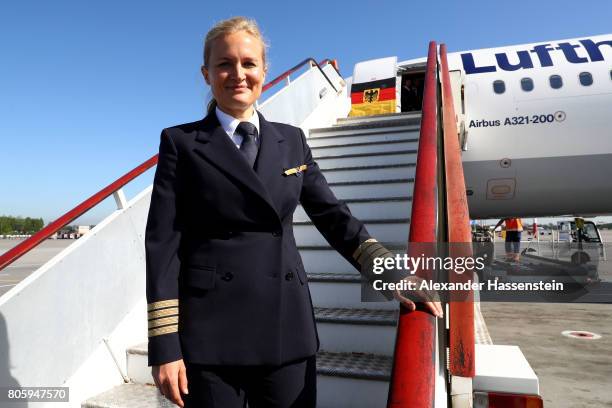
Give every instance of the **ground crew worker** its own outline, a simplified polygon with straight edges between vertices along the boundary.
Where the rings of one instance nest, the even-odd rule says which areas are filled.
[[[521,237],[523,229],[523,225],[520,218],[503,218],[498,222],[494,228],[494,230],[500,226],[505,223],[506,234],[505,237],[505,249],[507,257],[512,260],[517,261],[519,260],[519,256]]]

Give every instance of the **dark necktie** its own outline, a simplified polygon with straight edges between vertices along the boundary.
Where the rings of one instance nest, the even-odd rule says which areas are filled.
[[[243,140],[241,145],[240,150],[251,167],[253,167],[256,160],[257,155],[259,146],[258,134],[257,129],[252,123],[248,122],[240,122],[236,129],[237,133],[243,136]]]

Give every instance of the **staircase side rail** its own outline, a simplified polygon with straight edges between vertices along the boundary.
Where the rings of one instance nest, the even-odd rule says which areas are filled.
[[[410,314],[401,306],[394,353],[393,364],[387,407],[418,408],[430,408],[434,406],[435,392],[436,358],[436,326],[435,317],[419,308]],[[436,243],[437,208],[438,148],[437,141],[438,137],[437,58],[437,47],[435,41],[430,41],[424,88],[422,115],[413,197],[409,243],[413,242]]]
[[[440,45],[440,66],[443,102],[443,133],[446,198],[448,233],[448,240],[451,246],[451,251],[458,252],[450,256],[468,257],[472,256],[470,220],[463,169],[462,164],[451,85],[447,59],[447,48],[445,44]],[[470,290],[461,294],[464,300],[449,302],[449,370],[451,375],[471,378],[475,376],[475,339],[473,294]],[[451,281],[463,282],[472,278],[472,274],[468,273],[461,274],[451,273]]]
[[[0,256],[0,271],[8,266],[37,246],[42,242],[56,233],[62,228],[88,211],[119,190],[125,185],[137,177],[157,164],[158,159],[158,155],[156,154],[138,166],[87,199],[30,237],[9,250]],[[336,67],[332,62],[336,60],[325,59],[319,64],[313,58],[309,57],[264,85],[262,92],[266,91],[284,79],[304,65],[308,63],[312,66],[316,66],[321,73],[337,93],[337,88],[325,73],[321,67],[327,64],[332,65],[340,77],[340,75]]]

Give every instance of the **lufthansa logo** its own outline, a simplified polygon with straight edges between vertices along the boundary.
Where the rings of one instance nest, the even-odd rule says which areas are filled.
[[[372,103],[378,101],[380,93],[380,88],[376,88],[372,89],[368,89],[364,90],[363,95],[363,102],[366,103]]]

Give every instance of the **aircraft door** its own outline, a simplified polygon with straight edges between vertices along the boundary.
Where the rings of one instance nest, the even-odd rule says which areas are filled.
[[[462,150],[467,150],[467,134],[465,126],[465,108],[463,79],[464,78],[461,70],[454,70],[449,72],[450,75],[451,89],[453,97],[453,101],[456,118],[459,141]]]

